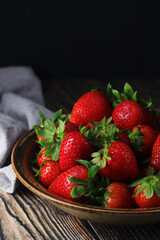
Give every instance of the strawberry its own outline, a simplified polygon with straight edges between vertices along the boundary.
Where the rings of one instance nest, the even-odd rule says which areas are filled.
[[[90,161],[94,164],[98,165],[100,168],[100,174],[104,176],[109,178],[109,180],[114,181],[120,181],[120,182],[132,180],[138,177],[139,173],[138,164],[137,166],[137,161],[133,152],[129,146],[122,142],[114,142],[109,145],[109,147],[105,147],[97,152],[96,152],[92,154],[93,159]]]
[[[153,118],[151,113],[149,109],[153,111],[153,105],[151,100],[147,101],[143,100],[141,100],[141,104],[138,102],[137,97],[137,92],[134,92],[132,87],[127,83],[124,86],[124,93],[121,93],[116,90],[112,89],[112,94],[115,95],[116,99],[112,103],[115,109],[114,108],[113,115],[113,120],[119,129],[131,129],[136,126],[140,124],[152,125],[153,123]]]
[[[134,197],[137,204],[140,208],[145,208],[156,207],[160,206],[160,196],[159,196],[154,193],[152,196],[153,197],[150,197],[146,196],[146,189],[143,189],[140,193],[135,195],[135,197]],[[135,188],[134,193],[137,193],[135,192],[139,190],[142,185],[140,184]]]
[[[148,176],[136,181],[128,186],[132,187],[136,187],[134,189],[134,198],[137,204],[140,208],[145,208],[156,207],[160,206],[160,173],[156,174],[158,175],[154,175],[152,174]]]
[[[82,97],[81,96],[75,104],[72,110],[70,121],[71,122],[72,122],[78,126],[81,124],[83,125],[81,126],[85,126],[89,123],[90,119],[92,121],[100,121],[105,115],[107,119],[108,118],[112,115],[112,107],[110,102],[105,93],[101,91],[97,90],[89,92],[85,93]]]
[[[120,129],[134,129],[132,128],[138,125],[141,124],[151,125],[152,123],[152,117],[150,113],[150,112],[143,108],[140,104],[135,102],[131,100],[127,100],[123,102],[116,106],[113,112],[113,120],[116,125],[117,123],[117,127]]]
[[[140,125],[135,127],[134,127],[129,135],[130,140],[133,148],[134,150],[135,155],[138,160],[142,160],[149,157],[151,154],[153,145],[158,135],[158,131],[151,127],[152,126],[144,125]]]
[[[53,182],[49,187],[48,190],[51,193],[56,196],[62,197],[66,199],[78,202],[80,202],[84,200],[84,198],[80,196],[80,197],[75,198],[71,196],[71,192],[74,187],[78,185],[79,184],[73,183],[68,179],[72,177],[77,177],[81,179],[86,180],[88,179],[88,169],[85,167],[81,165],[77,165],[60,174]]]
[[[46,148],[45,149],[40,151],[37,158],[37,163],[39,167],[44,163],[42,162],[46,162],[44,161],[51,159],[51,156],[45,156]]]
[[[66,135],[71,132],[78,131],[79,131],[79,130],[78,126],[71,122],[67,122],[65,125],[65,127],[64,131],[65,135]]]
[[[159,134],[153,146],[152,150],[152,154],[150,164],[156,171],[159,171],[160,169],[160,134]]]
[[[135,208],[136,206],[134,199],[132,197],[133,193],[131,189],[130,189],[126,183],[114,182],[110,184],[109,185],[106,189],[105,197],[104,201],[105,203],[105,207],[110,208]]]
[[[59,162],[57,161],[47,160],[42,166],[40,170],[40,181],[43,186],[48,187],[60,174],[62,172],[59,166]]]
[[[94,150],[94,148],[86,138],[79,132],[76,132],[76,131],[67,134],[62,141],[60,148],[59,154],[59,158],[60,168],[64,171],[78,164],[79,163],[75,161],[81,159],[88,160],[91,158],[91,154]]]
[[[104,201],[104,195],[106,188],[107,187],[109,183],[107,177],[105,180],[104,178],[99,176],[98,172],[99,168],[95,165],[93,165],[89,162],[85,160],[78,160],[78,161],[80,165],[75,166],[60,174],[54,182],[49,186],[48,190],[53,194],[73,201],[80,202],[84,202],[84,201],[91,204],[102,205]]]

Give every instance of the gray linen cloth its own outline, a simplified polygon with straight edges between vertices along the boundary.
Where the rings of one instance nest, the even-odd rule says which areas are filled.
[[[0,69],[0,189],[4,190],[5,192],[12,193],[15,191],[17,184],[17,179],[10,162],[10,155],[13,147],[17,140],[21,136],[27,131],[32,128],[33,125],[40,123],[39,109],[41,108],[45,116],[49,118],[53,117],[53,112],[44,107],[44,103],[40,81],[31,68],[27,67],[8,67]]]

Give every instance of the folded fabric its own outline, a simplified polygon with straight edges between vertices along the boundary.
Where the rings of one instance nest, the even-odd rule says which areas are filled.
[[[44,107],[44,103],[40,81],[31,68],[27,67],[8,67],[0,69],[0,189],[12,194],[15,190],[17,185],[17,181],[16,176],[12,168],[10,161],[10,155],[13,147],[19,137],[27,131],[31,129],[33,125],[40,123],[39,111],[40,107],[44,113],[46,117],[50,118],[53,116],[53,112]]]

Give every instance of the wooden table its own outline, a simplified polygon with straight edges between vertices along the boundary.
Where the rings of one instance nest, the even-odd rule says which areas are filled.
[[[118,240],[125,239],[145,240],[149,239],[156,240],[160,239],[160,224],[155,224],[147,226],[111,226],[84,220],[71,216],[56,208],[50,203],[34,194],[19,183],[19,186],[14,194],[8,194],[0,190],[0,240],[27,240],[34,239],[38,240],[43,239],[47,240],[52,239],[63,240],[68,239],[87,240],[92,239]],[[105,88],[107,81],[103,80],[69,80],[46,80],[42,82],[44,96],[47,107],[52,110],[55,111],[61,108],[66,113],[71,112],[74,102],[84,93],[95,87]],[[142,80],[127,81],[131,83],[134,88],[138,90],[139,95],[143,97],[152,97],[154,103],[158,106],[160,99],[160,80],[152,80],[148,81]],[[118,88],[119,90],[123,88],[124,80],[115,80],[111,82],[113,86]]]

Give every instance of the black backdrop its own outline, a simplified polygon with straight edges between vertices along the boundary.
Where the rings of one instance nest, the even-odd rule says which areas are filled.
[[[160,27],[159,23],[160,15],[159,7],[149,3],[152,1],[111,1],[67,1],[17,0],[6,0],[0,2],[0,66],[17,65],[29,65],[43,78],[108,78],[112,79],[117,78],[160,78],[160,47],[159,49],[160,41],[159,37]]]

